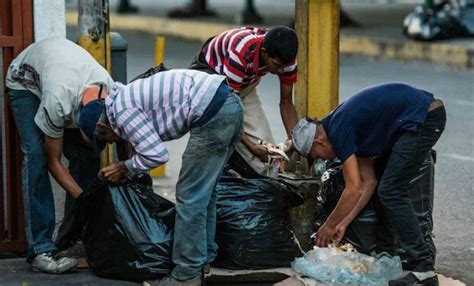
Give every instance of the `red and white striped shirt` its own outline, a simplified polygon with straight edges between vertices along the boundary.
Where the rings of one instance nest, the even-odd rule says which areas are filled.
[[[259,52],[267,31],[261,28],[246,27],[237,29],[228,30],[218,35],[208,42],[201,50],[201,59],[204,59],[208,66],[218,74],[226,76],[229,86],[237,92],[260,79],[263,76],[269,72],[267,66],[260,66],[259,58],[260,54]],[[284,72],[278,75],[281,82],[288,84],[292,84],[296,82],[297,78],[296,73],[297,70],[296,61],[293,61],[284,67]]]

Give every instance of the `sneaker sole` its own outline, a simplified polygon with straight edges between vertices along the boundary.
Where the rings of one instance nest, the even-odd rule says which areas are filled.
[[[43,270],[37,267],[32,266],[32,271],[35,272],[40,272],[52,274],[59,274],[67,272],[75,268],[78,264],[77,259],[76,262],[71,265],[67,265],[62,268],[59,268],[53,271]]]

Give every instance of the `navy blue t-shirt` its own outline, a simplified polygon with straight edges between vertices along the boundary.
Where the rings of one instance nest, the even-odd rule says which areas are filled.
[[[388,83],[369,87],[359,92],[340,105],[321,121],[338,158],[343,162],[353,154],[365,157],[379,156],[388,153],[399,136],[404,131],[416,131],[419,124],[425,121],[429,106],[433,99],[433,95],[427,91],[421,90],[405,84],[397,83]]]

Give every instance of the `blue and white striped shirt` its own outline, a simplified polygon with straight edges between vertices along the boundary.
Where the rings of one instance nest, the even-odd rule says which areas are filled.
[[[116,83],[111,94],[106,100],[106,112],[112,128],[117,135],[124,139],[130,141],[136,153],[133,157],[125,162],[130,172],[147,171],[168,161],[168,152],[162,142],[179,138],[189,131],[191,124],[200,118],[214,96],[220,84],[226,79],[222,75],[210,75],[206,73],[192,70],[171,70],[162,72],[147,78],[138,80],[126,85]]]

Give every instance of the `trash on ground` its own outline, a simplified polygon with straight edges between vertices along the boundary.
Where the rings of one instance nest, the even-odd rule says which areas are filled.
[[[413,39],[423,41],[429,41],[459,37],[465,37],[474,36],[474,21],[472,18],[474,14],[474,4],[462,3],[456,3],[459,1],[440,1],[440,3],[435,5],[432,7],[427,7],[424,5],[417,6],[414,11],[407,15],[403,24],[403,31],[406,36]]]
[[[342,247],[336,247],[332,246],[325,248],[316,247],[304,255],[304,257],[298,258],[292,263],[292,267],[295,272],[314,279],[324,283],[328,283],[331,285],[345,284],[368,285],[386,285],[389,280],[395,279],[402,275],[402,265],[399,257],[383,256],[379,258],[375,258],[358,252],[353,249],[351,245],[345,245]]]

